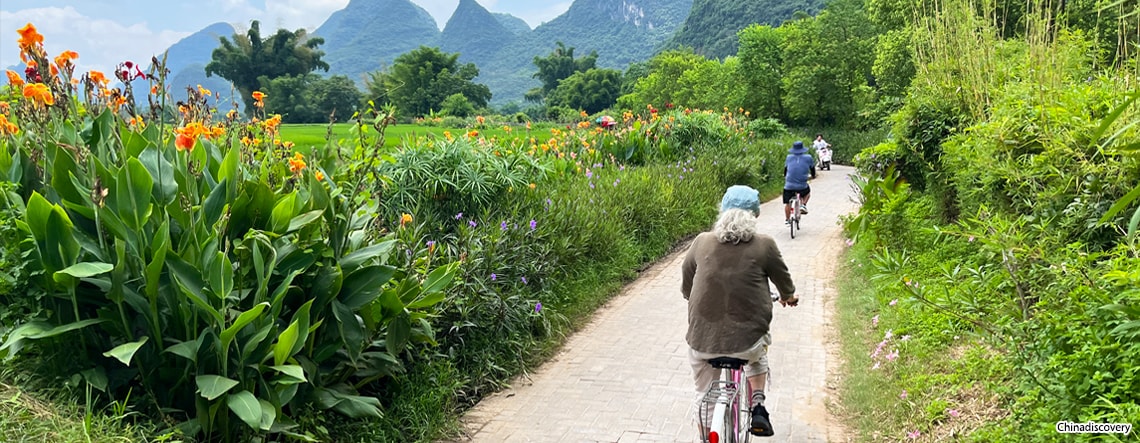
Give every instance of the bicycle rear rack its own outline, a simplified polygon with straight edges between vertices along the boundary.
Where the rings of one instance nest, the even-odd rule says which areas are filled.
[[[713,382],[709,389],[700,400],[699,410],[697,412],[701,429],[707,430],[712,426],[715,407],[718,403],[724,404],[727,408],[734,404],[734,401],[739,392],[737,384],[730,381],[719,380]]]

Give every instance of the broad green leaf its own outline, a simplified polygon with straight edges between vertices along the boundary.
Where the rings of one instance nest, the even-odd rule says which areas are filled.
[[[377,398],[354,395],[338,395],[339,400],[333,407],[333,409],[349,417],[357,419],[371,417],[378,418],[382,418],[381,404]]]
[[[279,335],[278,340],[273,349],[275,366],[282,366],[292,354],[292,350],[297,341],[300,328],[298,322],[294,321]]]
[[[363,349],[365,337],[365,331],[359,320],[352,310],[343,304],[337,301],[333,301],[333,312],[338,324],[340,335],[348,353],[349,358],[354,362],[359,356]]]
[[[361,268],[347,275],[344,280],[338,299],[352,310],[358,309],[379,297],[383,285],[389,281],[394,274],[396,269],[387,265],[377,265]]]
[[[168,347],[162,352],[168,352],[178,356],[180,356],[197,364],[197,356],[200,345],[200,339],[196,339],[182,342]]]
[[[225,206],[227,202],[227,193],[228,185],[225,178],[223,181],[213,188],[207,197],[203,205],[202,212],[203,222],[206,226],[213,227],[216,222],[220,219],[224,211]]]
[[[261,413],[259,429],[263,431],[269,431],[273,427],[275,420],[276,422],[277,411],[273,404],[265,400],[259,399],[258,401],[260,405]]]
[[[271,366],[270,368],[275,370],[298,381],[303,382],[307,381],[302,367],[298,365],[282,365],[280,366]]]
[[[170,249],[169,220],[164,220],[159,227],[151,244],[151,247],[153,251],[151,261],[147,264],[145,269],[146,287],[145,286],[146,295],[150,298],[154,298],[157,294],[164,262]]]
[[[430,293],[423,293],[415,300],[407,305],[406,308],[412,310],[430,307],[444,300],[446,296],[446,294],[442,292],[432,292]]]
[[[134,342],[125,343],[101,354],[107,357],[111,357],[117,359],[125,365],[129,367],[134,354],[148,341],[149,336],[143,336],[141,339]]]
[[[250,392],[244,390],[227,396],[226,401],[228,408],[244,422],[253,429],[260,429],[262,421],[262,410],[259,400]]]
[[[406,345],[411,334],[411,327],[410,320],[407,313],[400,313],[388,324],[387,333],[385,340],[386,345],[389,352],[394,355],[399,355],[403,350]]]
[[[137,158],[130,158],[119,172],[117,178],[116,189],[111,190],[115,195],[113,202],[116,211],[126,224],[128,228],[139,230],[145,224],[150,215],[153,184],[153,180],[149,172]]]
[[[160,152],[157,146],[150,145],[138,155],[139,160],[149,173],[154,180],[155,186],[153,190],[155,199],[160,205],[164,206],[174,201],[178,191],[178,186],[175,180],[175,176],[173,166]]]
[[[348,272],[354,271],[366,261],[373,258],[384,257],[393,249],[397,241],[393,239],[384,241],[380,243],[357,250],[345,256],[339,260],[341,268]]]
[[[223,395],[234,387],[238,385],[237,381],[224,377],[216,375],[198,375],[195,380],[197,386],[199,395],[211,401]]]
[[[9,332],[6,340],[0,347],[0,356],[4,356],[7,360],[18,354],[23,347],[25,341],[52,337],[67,332],[79,329],[106,321],[103,319],[88,319],[82,321],[70,323],[65,325],[55,326],[45,321],[33,321],[20,325]]]
[[[85,370],[80,373],[83,378],[89,385],[102,392],[106,392],[108,383],[108,379],[104,368],[100,366],[97,366],[93,368]]]
[[[274,206],[270,217],[271,227],[272,231],[276,233],[285,233],[288,227],[290,222],[296,214],[296,205],[297,195],[295,192],[284,196],[277,201]]]
[[[176,255],[170,255],[166,263],[176,283],[182,288],[182,292],[189,298],[191,302],[206,312],[214,320],[216,325],[222,325],[224,321],[222,314],[210,304],[204,293],[204,284],[200,272],[196,269],[192,267]]]
[[[294,217],[289,223],[287,232],[293,232],[298,230],[320,218],[324,212],[324,210],[314,210]]]
[[[75,278],[85,278],[110,272],[114,267],[110,264],[99,262],[81,262],[68,267],[53,274],[53,279],[57,282],[63,283],[68,277]]]
[[[229,149],[222,161],[218,173],[218,177],[220,181],[224,183],[228,181],[232,185],[236,185],[241,178],[238,173],[240,173],[239,164],[240,149]]]
[[[451,282],[455,276],[458,267],[458,263],[452,263],[433,270],[426,278],[422,286],[423,293],[430,293],[444,290]]]
[[[256,305],[239,315],[235,321],[220,334],[220,339],[222,343],[222,349],[228,350],[229,346],[236,335],[241,329],[258,318],[269,305],[266,301]]]
[[[209,271],[209,292],[213,294],[216,298],[220,300],[224,299],[228,296],[234,285],[233,280],[233,264],[225,253],[217,250],[213,259],[208,267]],[[216,248],[209,248],[205,250],[213,250]]]

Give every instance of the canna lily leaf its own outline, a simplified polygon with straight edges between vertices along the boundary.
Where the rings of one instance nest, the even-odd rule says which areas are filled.
[[[267,302],[262,302],[239,315],[235,321],[220,334],[220,339],[222,343],[222,349],[229,349],[229,346],[238,332],[244,327],[258,318],[269,305]]]
[[[110,272],[114,267],[110,264],[99,262],[81,262],[68,267],[53,274],[53,279],[57,282],[62,283],[69,278],[86,278]]]
[[[149,336],[143,336],[140,340],[120,345],[102,354],[107,357],[111,357],[117,359],[125,365],[129,367],[134,354],[148,341]]]
[[[244,390],[234,394],[227,396],[226,403],[230,410],[249,426],[254,429],[260,429],[262,421],[262,409],[259,401],[253,394]]]
[[[237,381],[224,377],[216,375],[198,375],[195,380],[197,386],[199,395],[206,399],[211,401],[219,397],[227,392],[234,387],[238,385]]]

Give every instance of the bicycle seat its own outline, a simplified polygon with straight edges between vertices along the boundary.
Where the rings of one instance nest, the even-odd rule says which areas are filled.
[[[720,369],[739,369],[750,362],[746,360],[728,357],[716,357],[718,358],[709,359],[708,363],[714,367]]]

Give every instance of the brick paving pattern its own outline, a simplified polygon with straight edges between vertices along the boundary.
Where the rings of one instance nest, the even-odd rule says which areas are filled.
[[[513,387],[488,397],[462,417],[466,434],[459,441],[492,442],[689,442],[697,439],[690,409],[696,396],[687,359],[686,328],[686,302],[680,294],[680,266],[685,252],[684,248],[658,262],[595,313],[589,324],[568,339],[562,351],[527,377],[514,381]],[[838,364],[828,350],[833,300],[836,295],[833,279],[838,255],[845,245],[837,217],[855,210],[848,176],[854,169],[835,165],[812,182],[811,212],[803,217],[802,228],[792,240],[783,222],[782,203],[778,199],[762,204],[760,220],[763,232],[776,239],[794,278],[801,304],[795,308],[776,307],[772,327],[773,343],[769,350],[771,377],[766,404],[772,415],[775,438],[752,437],[752,441],[822,442],[847,440],[829,413],[829,379]]]

